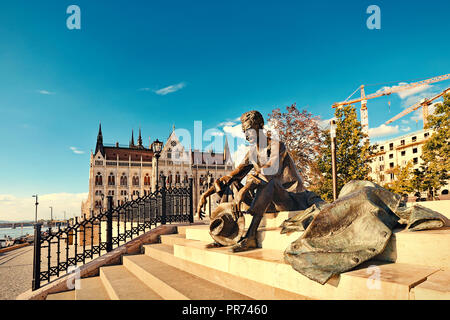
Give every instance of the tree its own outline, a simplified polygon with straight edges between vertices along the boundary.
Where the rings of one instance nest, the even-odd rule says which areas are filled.
[[[352,180],[371,180],[368,175],[370,170],[368,163],[371,161],[369,157],[372,155],[374,147],[371,147],[362,130],[362,126],[357,119],[356,109],[351,105],[337,108],[335,112],[336,124],[336,160],[337,182],[337,192],[343,187],[343,185]],[[320,181],[311,189],[318,193],[324,200],[333,201],[332,180],[331,147],[331,140],[329,130],[325,128],[322,132],[323,147],[321,148],[320,155],[317,159],[318,167],[322,174]]]
[[[319,178],[319,173],[317,165],[315,161],[318,155],[322,141],[320,139],[319,117],[315,117],[306,110],[299,111],[295,103],[286,107],[286,112],[282,112],[279,108],[273,110],[269,117],[268,124],[278,135],[280,139],[285,145],[293,160],[303,180],[309,185],[315,182]]]
[[[417,196],[420,198],[421,191],[425,190],[424,189],[424,182],[423,184],[424,178],[424,173],[421,169],[417,168],[413,170],[412,175],[411,186],[412,184],[413,191],[415,191],[415,196]]]
[[[397,166],[392,169],[386,171],[386,173],[394,173],[395,180],[391,182],[386,184],[384,187],[389,190],[393,192],[401,195],[410,193],[415,190],[413,186],[411,177],[413,176],[412,169],[413,165],[412,161],[409,161],[404,168]]]
[[[444,96],[443,103],[436,104],[434,114],[429,115],[427,119],[428,123],[426,129],[433,128],[433,133],[423,146],[422,155],[423,164],[421,166],[421,170],[423,173],[423,187],[428,193],[428,197],[432,200],[435,193],[435,191],[446,184],[446,180],[450,178],[448,174],[448,168],[450,168],[450,93]]]

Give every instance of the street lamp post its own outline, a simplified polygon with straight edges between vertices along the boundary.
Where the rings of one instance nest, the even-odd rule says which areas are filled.
[[[333,118],[330,123],[330,128],[331,148],[331,152],[332,170],[333,190],[333,199],[336,200],[337,198],[337,183],[336,162],[336,122]]]
[[[159,185],[159,170],[158,166],[160,154],[161,154],[162,148],[163,143],[157,139],[156,139],[153,144],[153,149],[156,159],[156,189],[158,189]]]
[[[48,207],[51,209],[51,213],[50,226],[51,227],[53,220],[53,207],[52,206]]]
[[[37,194],[32,196],[32,197],[36,198],[35,203],[35,224],[37,224],[37,217],[38,203],[39,205],[38,200],[38,196]]]
[[[212,175],[208,170],[207,175],[207,185],[208,189],[213,185],[212,176]],[[209,217],[211,217],[211,195],[209,195],[208,204],[209,213]]]

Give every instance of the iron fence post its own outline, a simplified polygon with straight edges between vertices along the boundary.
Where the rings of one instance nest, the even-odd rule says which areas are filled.
[[[193,207],[193,178],[189,178],[189,203],[190,201],[189,210],[189,222],[192,223],[194,222]]]
[[[107,204],[108,208],[107,215],[106,238],[107,236],[106,243],[106,251],[108,252],[112,251],[113,243],[112,239],[113,219],[112,213],[113,205],[113,196],[107,196]]]
[[[41,248],[40,244],[41,240],[41,224],[37,223],[35,224],[34,237],[34,245],[33,266],[33,270],[32,291],[36,290],[40,288],[40,275],[41,253]]]
[[[163,174],[162,179],[161,198],[162,199],[161,218],[161,224],[166,224],[166,220],[167,214],[166,209],[167,211],[166,194],[166,178]]]

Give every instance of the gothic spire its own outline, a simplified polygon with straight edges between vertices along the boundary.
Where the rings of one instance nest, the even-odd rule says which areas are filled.
[[[226,164],[227,164],[228,161],[230,156],[231,156],[230,154],[228,140],[227,141],[227,137],[225,134],[225,141],[223,155],[223,163]]]
[[[103,139],[101,127],[101,123],[100,122],[99,128],[99,132],[98,132],[96,148],[95,151],[95,153],[96,155],[99,150],[104,157]]]
[[[130,149],[131,148],[135,147],[134,142],[134,131],[132,128],[132,134],[131,139],[129,145]]]
[[[139,148],[143,148],[143,144],[141,134],[141,128],[139,128],[139,133],[138,142],[138,146]]]

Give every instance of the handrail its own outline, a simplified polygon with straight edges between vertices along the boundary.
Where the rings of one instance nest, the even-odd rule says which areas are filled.
[[[162,187],[156,191],[129,201],[114,207],[113,202],[113,196],[107,196],[107,210],[89,218],[85,215],[80,222],[77,216],[74,224],[63,229],[59,225],[57,231],[53,232],[51,226],[45,235],[41,230],[41,224],[35,224],[32,291],[40,288],[43,281],[49,282],[64,273],[70,272],[71,268],[85,264],[87,259],[93,259],[96,255],[100,256],[127,242],[158,225],[176,222],[193,222],[193,179],[190,177],[188,186],[180,187],[166,187],[164,176]],[[42,258],[43,250],[47,252],[45,262]],[[107,234],[102,236],[102,232]]]

